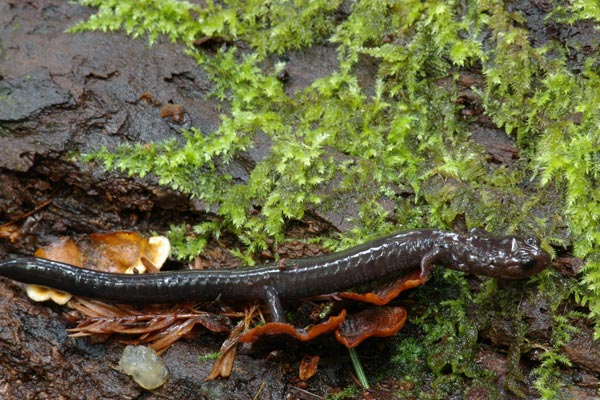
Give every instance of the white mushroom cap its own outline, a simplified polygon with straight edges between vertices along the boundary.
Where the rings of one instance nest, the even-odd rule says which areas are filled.
[[[145,254],[141,254],[135,263],[128,268],[125,272],[130,274],[137,273],[145,273],[147,269],[142,261],[142,257],[145,257],[155,268],[160,270],[165,262],[171,254],[171,248],[169,240],[164,236],[153,236],[148,239],[148,245],[146,249]]]
[[[64,305],[72,298],[71,294],[43,286],[35,285],[26,285],[26,292],[29,298],[37,302],[41,302],[51,300],[60,305]]]

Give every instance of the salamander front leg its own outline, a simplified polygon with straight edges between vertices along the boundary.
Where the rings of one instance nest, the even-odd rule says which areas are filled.
[[[265,286],[263,295],[265,303],[271,315],[271,322],[279,322],[286,323],[285,313],[282,306],[279,294],[275,288],[271,286]]]
[[[439,263],[444,264],[448,254],[447,250],[443,247],[436,246],[424,255],[421,260],[420,269],[420,279],[428,279],[431,274],[431,269],[433,265]]]

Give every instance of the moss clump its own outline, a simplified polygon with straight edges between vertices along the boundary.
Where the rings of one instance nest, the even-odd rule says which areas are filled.
[[[398,372],[403,379],[415,383],[413,395],[429,399],[452,397],[467,397],[468,392],[475,389],[485,390],[491,399],[500,396],[496,387],[496,376],[478,365],[479,353],[478,332],[487,327],[487,315],[471,315],[471,311],[477,302],[463,277],[454,271],[440,269],[435,271],[432,281],[409,294],[419,302],[413,314],[409,316],[410,322],[417,326],[423,332],[416,340],[411,337],[402,339],[392,360]]]
[[[109,166],[141,175],[153,172],[162,183],[218,206],[224,227],[239,235],[252,251],[265,246],[266,236],[282,239],[286,220],[301,219],[308,208],[331,207],[338,197],[354,198],[359,207],[351,242],[401,227],[447,226],[459,215],[464,215],[470,225],[484,225],[493,230],[543,231],[544,221],[534,221],[518,207],[530,194],[518,188],[532,172],[526,162],[513,171],[483,162],[480,148],[469,140],[468,123],[458,112],[455,86],[449,89],[439,85],[439,79],[458,80],[457,67],[480,63],[484,56],[476,39],[484,25],[482,10],[475,7],[463,15],[457,7],[441,2],[386,3],[386,7],[375,7],[367,1],[353,3],[346,20],[334,19],[335,2],[324,4],[317,2],[309,9],[291,7],[289,2],[274,2],[261,14],[253,5],[232,1],[200,8],[184,3],[167,7],[168,1],[146,1],[144,11],[125,6],[126,2],[95,2],[85,3],[100,6],[100,13],[75,29],[114,29],[121,26],[134,35],[147,34],[152,42],[161,33],[183,41],[188,50],[209,73],[215,84],[213,94],[227,103],[230,112],[222,117],[222,126],[209,134],[191,129],[182,147],[173,142],[98,152],[95,156]],[[266,56],[289,51],[309,43],[323,43],[326,39],[338,45],[340,70],[318,80],[301,92],[288,96],[276,74],[285,66],[279,63],[271,71],[259,68]],[[255,168],[246,184],[233,183],[229,176],[216,174],[218,167],[252,145],[255,134],[267,135],[272,144],[270,153]],[[248,41],[255,51],[243,54],[234,47],[211,56],[191,46],[191,38],[206,35],[232,37]],[[352,71],[360,57],[371,56],[379,61],[379,73],[373,88],[363,88]],[[302,33],[279,34],[278,26],[290,24],[281,19],[287,12],[293,21],[312,21],[305,26],[296,26]],[[489,212],[503,198],[515,198],[511,214]],[[392,216],[379,204],[382,198],[391,198],[400,212]],[[340,176],[332,196],[319,189]],[[398,187],[417,193],[411,200],[396,194]],[[187,22],[191,12],[198,14],[196,26]],[[261,214],[249,215],[254,204],[260,206]],[[140,19],[146,12],[151,15],[152,25]],[[334,154],[344,154],[345,162],[335,162]],[[265,32],[271,32],[278,40],[265,40]],[[210,22],[223,19],[228,14],[227,23]],[[182,256],[196,255],[180,250]],[[311,16],[319,13],[318,24]],[[516,217],[507,224],[507,215]]]
[[[498,232],[535,233],[549,242],[573,246],[575,255],[587,259],[578,287],[569,292],[590,308],[589,317],[600,322],[600,151],[600,102],[597,52],[579,53],[576,43],[534,39],[526,15],[498,0],[440,1],[312,1],[309,5],[296,1],[208,1],[204,7],[172,0],[88,0],[81,3],[98,7],[98,13],[72,30],[124,30],[134,36],[148,35],[151,43],[162,35],[181,42],[214,82],[214,95],[227,105],[220,127],[213,132],[188,131],[183,144],[168,142],[102,150],[88,157],[135,175],[155,174],[161,182],[217,207],[220,220],[197,225],[193,234],[174,226],[173,235],[179,257],[193,257],[203,248],[204,235],[229,230],[241,238],[247,255],[267,245],[267,237],[284,240],[286,221],[302,219],[307,210],[334,208],[339,197],[356,200],[358,212],[351,217],[353,226],[335,246],[344,246],[396,229],[422,226],[445,227],[464,217],[468,226],[479,226]],[[457,99],[461,71],[478,70],[484,83],[475,87],[485,116],[516,139],[520,157],[510,168],[487,162],[485,152],[470,139],[470,118],[462,114]],[[295,94],[287,94],[277,75],[285,66],[284,62],[268,67],[265,59],[309,46],[326,44],[337,48],[340,68]],[[438,325],[427,332],[427,340],[438,339],[442,332],[472,360],[473,324],[463,309],[470,296],[466,289],[458,299],[442,304],[455,326]],[[270,152],[257,165],[243,184],[220,172],[220,167],[253,145],[256,135],[265,135],[271,143]],[[557,6],[545,16],[548,24],[598,24],[600,12],[593,1],[580,0]],[[547,372],[566,361],[558,351],[570,334],[557,308],[553,308],[557,343],[542,364],[538,389],[553,376]],[[235,43],[246,42],[250,51],[231,46],[211,55],[194,47],[194,41],[210,36]],[[378,70],[372,86],[362,84],[354,72],[365,57],[376,61]],[[449,369],[476,381],[484,375],[470,368],[460,369],[449,359],[445,367],[429,365],[440,377]],[[538,282],[541,288],[556,278],[546,273]],[[584,59],[575,65],[568,56],[575,51]],[[394,203],[392,209],[382,207],[382,198]]]

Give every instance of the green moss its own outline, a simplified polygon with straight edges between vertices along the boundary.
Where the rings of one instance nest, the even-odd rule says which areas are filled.
[[[460,274],[453,271],[440,269],[434,271],[434,277],[429,283],[409,294],[419,305],[418,309],[409,317],[410,321],[421,329],[422,333],[417,340],[411,338],[403,339],[399,344],[397,352],[391,360],[402,378],[415,383],[415,394],[422,398],[430,399],[443,398],[454,396],[467,397],[467,393],[474,388],[483,388],[493,398],[498,394],[495,385],[495,378],[493,374],[478,365],[479,353],[478,332],[486,326],[488,320],[480,315],[471,315],[469,310],[473,309],[475,300],[468,286],[467,280]],[[431,390],[422,391],[425,385]]]
[[[395,368],[402,373],[397,375],[404,381],[413,383],[416,389],[423,386],[424,381],[422,377],[430,374],[425,361],[428,353],[426,346],[423,342],[413,337],[403,337],[398,343],[396,351],[391,360]]]
[[[458,220],[497,232],[536,233],[548,244],[572,245],[574,254],[587,260],[579,281],[558,297],[562,303],[571,295],[588,307],[600,337],[600,133],[600,101],[597,53],[587,54],[580,67],[573,68],[568,57],[578,46],[551,41],[535,46],[524,15],[495,0],[452,2],[433,0],[376,2],[372,0],[340,1],[240,1],[207,2],[205,7],[172,0],[120,1],[81,1],[98,9],[98,13],[72,30],[124,30],[133,36],[147,36],[151,44],[162,35],[179,42],[209,75],[214,84],[213,95],[226,105],[221,124],[213,133],[190,129],[181,145],[174,141],[102,150],[87,157],[134,175],[154,174],[161,183],[191,195],[217,210],[218,218],[191,228],[173,227],[171,235],[178,257],[194,257],[203,247],[207,236],[227,230],[238,236],[244,248],[234,251],[247,258],[268,244],[267,238],[284,241],[287,221],[302,219],[307,211],[338,208],[341,200],[355,202],[357,212],[350,216],[353,227],[338,241],[325,240],[334,247],[343,247],[395,229],[427,226],[448,228]],[[434,373],[436,385],[455,391],[459,382],[489,382],[489,377],[474,366],[474,348],[480,326],[466,310],[475,300],[460,278],[444,274],[444,283],[453,282],[459,294],[446,293],[418,322],[423,329],[426,343],[436,344],[436,352],[427,352],[428,368]],[[479,69],[485,82],[474,90],[480,96],[482,111],[497,126],[515,138],[520,157],[510,168],[487,162],[485,151],[470,139],[470,118],[462,115],[457,101],[460,70]],[[339,69],[290,96],[276,76],[286,65],[266,63],[267,58],[321,43],[338,48]],[[536,387],[548,399],[561,387],[557,367],[566,361],[559,351],[570,335],[567,322],[573,315],[561,315],[558,306],[552,305],[553,345],[542,357]],[[270,152],[255,167],[246,183],[236,182],[219,168],[253,145],[255,135],[264,135],[271,143]],[[555,23],[598,23],[600,16],[596,2],[580,0],[557,6],[546,18]],[[196,39],[218,37],[233,43],[247,42],[246,51],[233,45],[212,55],[192,46]],[[511,349],[511,361],[517,362],[526,343],[514,301],[505,300],[503,308],[513,319],[519,345]],[[373,87],[360,82],[354,71],[363,59],[375,60],[378,68]],[[547,294],[558,277],[545,273],[534,282]],[[498,299],[503,291],[487,289]],[[384,209],[383,199],[393,206]]]
[[[152,45],[160,35],[167,35],[172,41],[179,40],[190,46],[195,38],[204,34],[210,34],[210,28],[197,23],[191,12],[199,12],[201,8],[190,3],[173,0],[126,1],[114,0],[105,1],[100,0],[81,0],[81,4],[98,8],[98,12],[90,17],[88,21],[76,25],[69,30],[73,32],[78,32],[86,30],[114,31],[122,28],[126,33],[135,37],[147,35]]]
[[[345,388],[339,392],[332,395],[327,396],[325,400],[337,400],[354,399],[361,394],[362,389],[357,386],[352,385],[354,386],[349,386]]]
[[[577,310],[561,311],[560,309],[578,293],[580,289],[575,281],[556,276],[552,278],[540,281],[541,291],[532,302],[547,304],[551,315],[552,332],[550,344],[551,348],[542,353],[540,366],[534,370],[535,379],[535,387],[544,399],[558,399],[567,398],[561,388],[565,383],[562,376],[561,368],[572,365],[571,361],[561,353],[562,349],[568,345],[578,330],[573,324],[574,320],[585,318],[585,314]]]
[[[215,353],[209,353],[199,356],[198,359],[199,362],[202,363],[209,361],[213,361],[219,359],[220,356],[221,358],[221,353],[217,352],[213,352]]]

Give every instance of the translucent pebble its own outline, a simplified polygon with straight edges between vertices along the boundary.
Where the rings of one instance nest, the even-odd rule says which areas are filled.
[[[145,346],[137,346],[127,345],[124,350],[121,358],[119,362],[119,366],[122,372],[132,376],[135,381],[141,386],[146,389],[155,389],[165,383],[168,377],[168,370],[164,361],[153,349]]]

